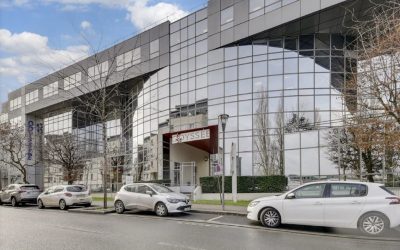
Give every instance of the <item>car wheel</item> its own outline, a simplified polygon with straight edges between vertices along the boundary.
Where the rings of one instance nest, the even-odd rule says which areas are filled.
[[[43,209],[44,207],[44,205],[41,199],[39,199],[38,202],[38,207],[39,209]]]
[[[364,234],[371,235],[381,235],[385,233],[389,226],[389,222],[387,218],[382,214],[374,212],[370,213],[368,213],[361,217],[360,221],[359,222],[359,228]]]
[[[0,197],[0,206],[4,204],[3,203]]]
[[[59,203],[59,208],[62,210],[67,210],[68,209],[68,205],[67,207],[65,200],[61,199]]]
[[[115,209],[115,211],[119,214],[120,214],[124,213],[125,209],[125,207],[122,201],[118,200],[117,200],[114,205]]]
[[[11,203],[12,207],[17,207],[19,205],[15,197],[12,197],[11,199]]]
[[[157,202],[155,209],[156,215],[161,217],[169,215],[168,214],[168,210],[165,204],[161,202],[159,202],[158,204]]]
[[[270,208],[266,208],[262,210],[260,217],[261,224],[266,227],[273,228],[279,227],[281,223],[281,218],[279,213],[276,209]]]

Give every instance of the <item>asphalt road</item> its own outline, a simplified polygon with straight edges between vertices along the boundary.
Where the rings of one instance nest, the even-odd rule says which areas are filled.
[[[210,214],[191,214],[177,215],[165,218],[159,218],[150,213],[133,214],[135,213],[99,215],[71,213],[54,209],[39,210],[34,207],[13,208],[8,206],[0,206],[0,250],[17,250],[78,249],[94,249],[98,250],[111,249],[184,249],[192,250],[201,249],[297,249],[360,249],[364,250],[373,249],[400,249],[400,232],[393,233],[399,240],[375,239],[365,238],[354,235],[348,235],[325,232],[321,234],[318,228],[285,227],[278,230],[267,230],[255,224],[248,224],[244,217],[232,216],[222,216]]]

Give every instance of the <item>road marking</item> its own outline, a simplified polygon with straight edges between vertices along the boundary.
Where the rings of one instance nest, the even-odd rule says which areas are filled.
[[[223,217],[224,216],[217,216],[219,217],[212,218],[206,221],[210,222],[216,220],[217,220]]]
[[[207,250],[203,248],[198,248],[185,245],[169,243],[165,242],[159,242],[156,244],[163,246],[173,247],[175,249],[181,249],[198,250]]]

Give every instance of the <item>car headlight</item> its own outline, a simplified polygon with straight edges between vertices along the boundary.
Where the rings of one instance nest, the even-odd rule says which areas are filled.
[[[167,197],[167,201],[170,203],[177,203],[181,201],[180,199],[168,198]]]
[[[253,207],[260,203],[260,201],[253,201],[249,203],[248,207]]]

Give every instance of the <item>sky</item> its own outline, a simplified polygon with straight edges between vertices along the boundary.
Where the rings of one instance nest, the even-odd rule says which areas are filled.
[[[130,37],[166,20],[174,21],[206,5],[207,0],[78,0],[0,0],[0,103],[6,102],[8,93],[44,76],[98,51]]]

